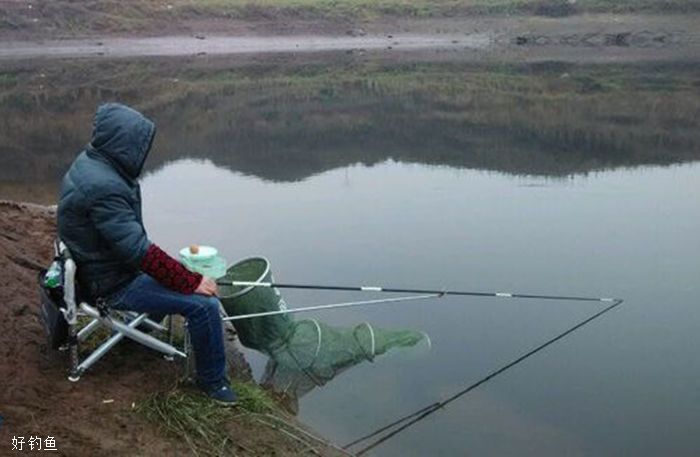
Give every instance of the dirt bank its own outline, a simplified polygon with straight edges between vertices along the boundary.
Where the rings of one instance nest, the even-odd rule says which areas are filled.
[[[0,394],[0,456],[11,453],[13,436],[25,436],[24,451],[30,436],[54,437],[60,456],[134,456],[190,455],[190,450],[183,438],[166,434],[158,424],[148,421],[131,407],[151,394],[168,390],[175,382],[179,371],[152,351],[127,341],[120,344],[77,383],[67,381],[67,361],[65,355],[47,350],[40,321],[36,282],[37,272],[49,262],[52,256],[52,242],[55,236],[55,211],[49,207],[0,201],[0,379],[3,385]],[[233,442],[223,455],[304,455],[303,445],[275,429],[257,422],[234,420],[227,425]],[[248,376],[245,363],[238,354],[230,357],[242,377]],[[316,443],[314,450],[326,455],[336,455]]]

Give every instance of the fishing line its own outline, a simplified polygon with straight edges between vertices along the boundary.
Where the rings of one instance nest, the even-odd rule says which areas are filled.
[[[375,436],[379,435],[385,431],[390,429],[401,423],[406,421],[423,413],[430,410],[437,409],[440,407],[441,402],[435,402],[414,412],[400,418],[390,423],[385,425],[378,429],[347,444],[342,448],[347,449],[361,442],[366,441],[371,438]]]
[[[359,306],[374,305],[407,301],[422,300],[432,298],[440,298],[441,294],[429,294],[423,295],[403,297],[347,302],[312,306],[306,307],[294,308],[256,313],[237,315],[223,318],[222,321],[233,321],[261,317],[307,312],[321,310],[355,307]]]
[[[401,426],[371,443],[358,451],[355,455],[362,455],[397,435],[408,428],[424,419],[470,392],[551,345],[559,341],[622,304],[623,299],[614,299],[612,304],[545,342],[485,376],[479,380],[444,400],[431,404],[390,423],[344,446],[345,449],[351,447],[375,437],[403,422]]]

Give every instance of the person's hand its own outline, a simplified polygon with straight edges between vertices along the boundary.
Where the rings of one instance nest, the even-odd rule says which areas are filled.
[[[208,296],[214,296],[218,295],[218,288],[216,282],[210,278],[206,277],[203,277],[199,285],[194,293],[203,295]]]

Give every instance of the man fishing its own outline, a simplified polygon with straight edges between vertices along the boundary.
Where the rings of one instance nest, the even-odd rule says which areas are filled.
[[[197,384],[210,398],[224,405],[236,404],[236,396],[226,376],[223,332],[217,286],[213,280],[188,270],[149,239],[143,226],[140,189],[137,181],[152,145],[156,130],[154,123],[135,110],[122,104],[110,103],[99,107],[94,118],[92,140],[75,160],[63,179],[58,206],[58,235],[69,248],[78,267],[77,277],[82,295],[94,302],[101,302],[113,309],[148,313],[157,320],[168,314],[179,314],[186,317],[196,360]]]

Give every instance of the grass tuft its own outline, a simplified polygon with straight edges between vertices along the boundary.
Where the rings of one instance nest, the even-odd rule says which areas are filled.
[[[267,391],[255,383],[233,381],[232,386],[238,395],[238,403],[241,408],[252,413],[269,413],[279,409],[276,403]]]
[[[201,394],[192,394],[177,390],[157,393],[150,396],[137,404],[136,411],[144,416],[150,421],[157,424],[170,434],[184,439],[194,454],[198,456],[212,456],[221,455],[229,442],[229,438],[224,430],[223,423],[232,416],[230,411],[217,405]]]
[[[187,391],[179,388],[151,395],[138,403],[135,410],[151,422],[156,424],[171,435],[184,439],[193,453],[198,456],[210,456],[233,455],[236,447],[231,437],[227,432],[227,427],[236,417],[250,413],[260,414],[273,412],[278,409],[274,401],[263,388],[254,383],[244,382],[234,382],[233,387],[239,395],[238,408],[228,408],[220,406],[201,393]]]

